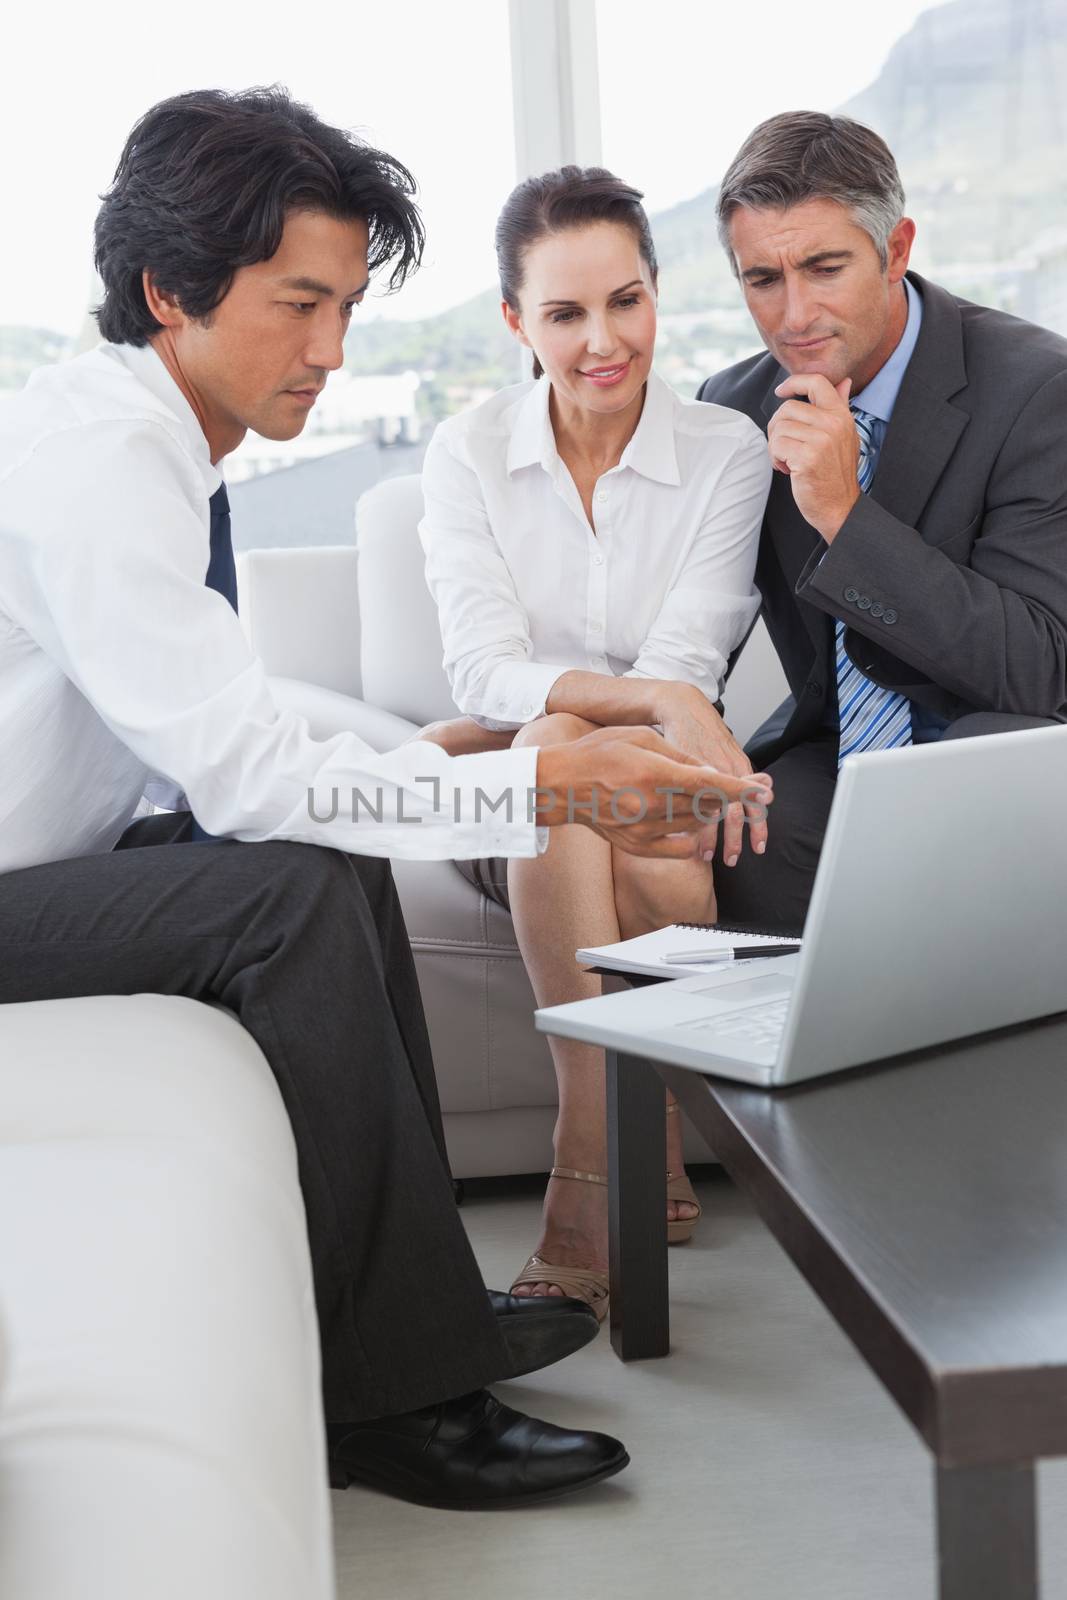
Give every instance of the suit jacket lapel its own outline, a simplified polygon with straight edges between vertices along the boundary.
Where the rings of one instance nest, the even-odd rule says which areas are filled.
[[[869,492],[879,505],[910,527],[915,527],[969,420],[967,413],[949,402],[967,383],[959,308],[948,292],[910,273],[923,298],[923,319],[916,347],[906,369],[879,459],[878,467]]]
[[[821,537],[802,516],[795,504],[788,476],[775,471],[770,490],[764,526],[770,536],[782,571],[791,591],[795,591],[801,573],[817,548],[823,548]],[[820,662],[825,650],[829,623],[826,614],[808,603],[799,602],[799,610],[816,650],[816,660]],[[778,367],[772,377],[760,407],[768,422],[783,402],[773,391],[789,375],[784,368]]]
[[[761,405],[761,409],[768,423],[783,402],[775,393],[777,386],[784,382],[789,375],[783,367],[778,366],[774,372]]]

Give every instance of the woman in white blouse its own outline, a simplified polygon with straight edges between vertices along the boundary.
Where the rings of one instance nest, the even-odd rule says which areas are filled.
[[[680,399],[653,371],[657,281],[655,253],[640,194],[601,169],[569,168],[520,185],[509,198],[496,229],[504,317],[514,337],[534,352],[534,377],[439,425],[425,458],[423,540],[428,581],[439,608],[445,665],[462,718],[429,732],[451,751],[573,740],[599,725],[646,724],[690,757],[738,775],[752,769],[715,709],[729,656],[744,638],[759,608],[753,580],[757,541],[771,473],[764,437],[748,418],[723,408]],[[544,856],[507,863],[506,882],[480,863],[477,881],[511,908],[520,947],[540,1006],[598,994],[601,982],[576,965],[573,952],[678,921],[715,920],[711,861],[684,854],[650,861],[613,848],[590,829],[560,828]],[[561,1102],[541,1237],[513,1292],[580,1295],[603,1317],[608,1306],[603,1053],[575,1042],[551,1039]],[[677,1242],[689,1236],[700,1212],[683,1170],[679,1117],[668,1117],[668,1235]],[[723,844],[728,865],[742,847],[740,815],[728,822]],[[766,830],[752,826],[749,846],[761,852]]]

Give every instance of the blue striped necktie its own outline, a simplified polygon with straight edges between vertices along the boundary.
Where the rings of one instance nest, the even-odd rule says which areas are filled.
[[[836,668],[840,729],[838,766],[850,755],[864,751],[902,747],[912,743],[911,704],[905,696],[873,683],[849,659],[844,646],[845,623],[839,618],[836,622]],[[858,483],[862,492],[866,493],[874,476],[875,458],[872,446],[873,428],[877,418],[853,406],[852,411],[859,437]]]

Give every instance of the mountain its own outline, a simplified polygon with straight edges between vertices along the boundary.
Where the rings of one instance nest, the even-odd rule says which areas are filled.
[[[909,197],[909,211],[919,222],[927,260],[938,263],[997,262],[1026,253],[1042,230],[1067,226],[1067,168],[1063,156],[1067,122],[1062,99],[1067,83],[1067,0],[957,0],[921,14],[910,31],[894,46],[876,82],[840,109],[880,131],[896,155]]]

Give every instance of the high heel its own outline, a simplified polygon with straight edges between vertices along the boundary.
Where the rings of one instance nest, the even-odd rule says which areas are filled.
[[[679,1217],[667,1223],[669,1246],[689,1243],[702,1214],[702,1208],[684,1171],[677,1174],[667,1170],[667,1201],[695,1206],[696,1214],[690,1217]],[[679,1109],[677,1102],[671,1102],[667,1107],[667,1112],[677,1114]]]
[[[565,1297],[577,1298],[588,1304],[600,1323],[606,1317],[609,1307],[609,1282],[607,1274],[591,1268],[553,1264],[534,1253],[510,1287],[513,1294],[519,1286],[535,1284],[551,1284],[561,1289]],[[549,1176],[607,1186],[605,1175],[561,1167],[553,1167]]]

